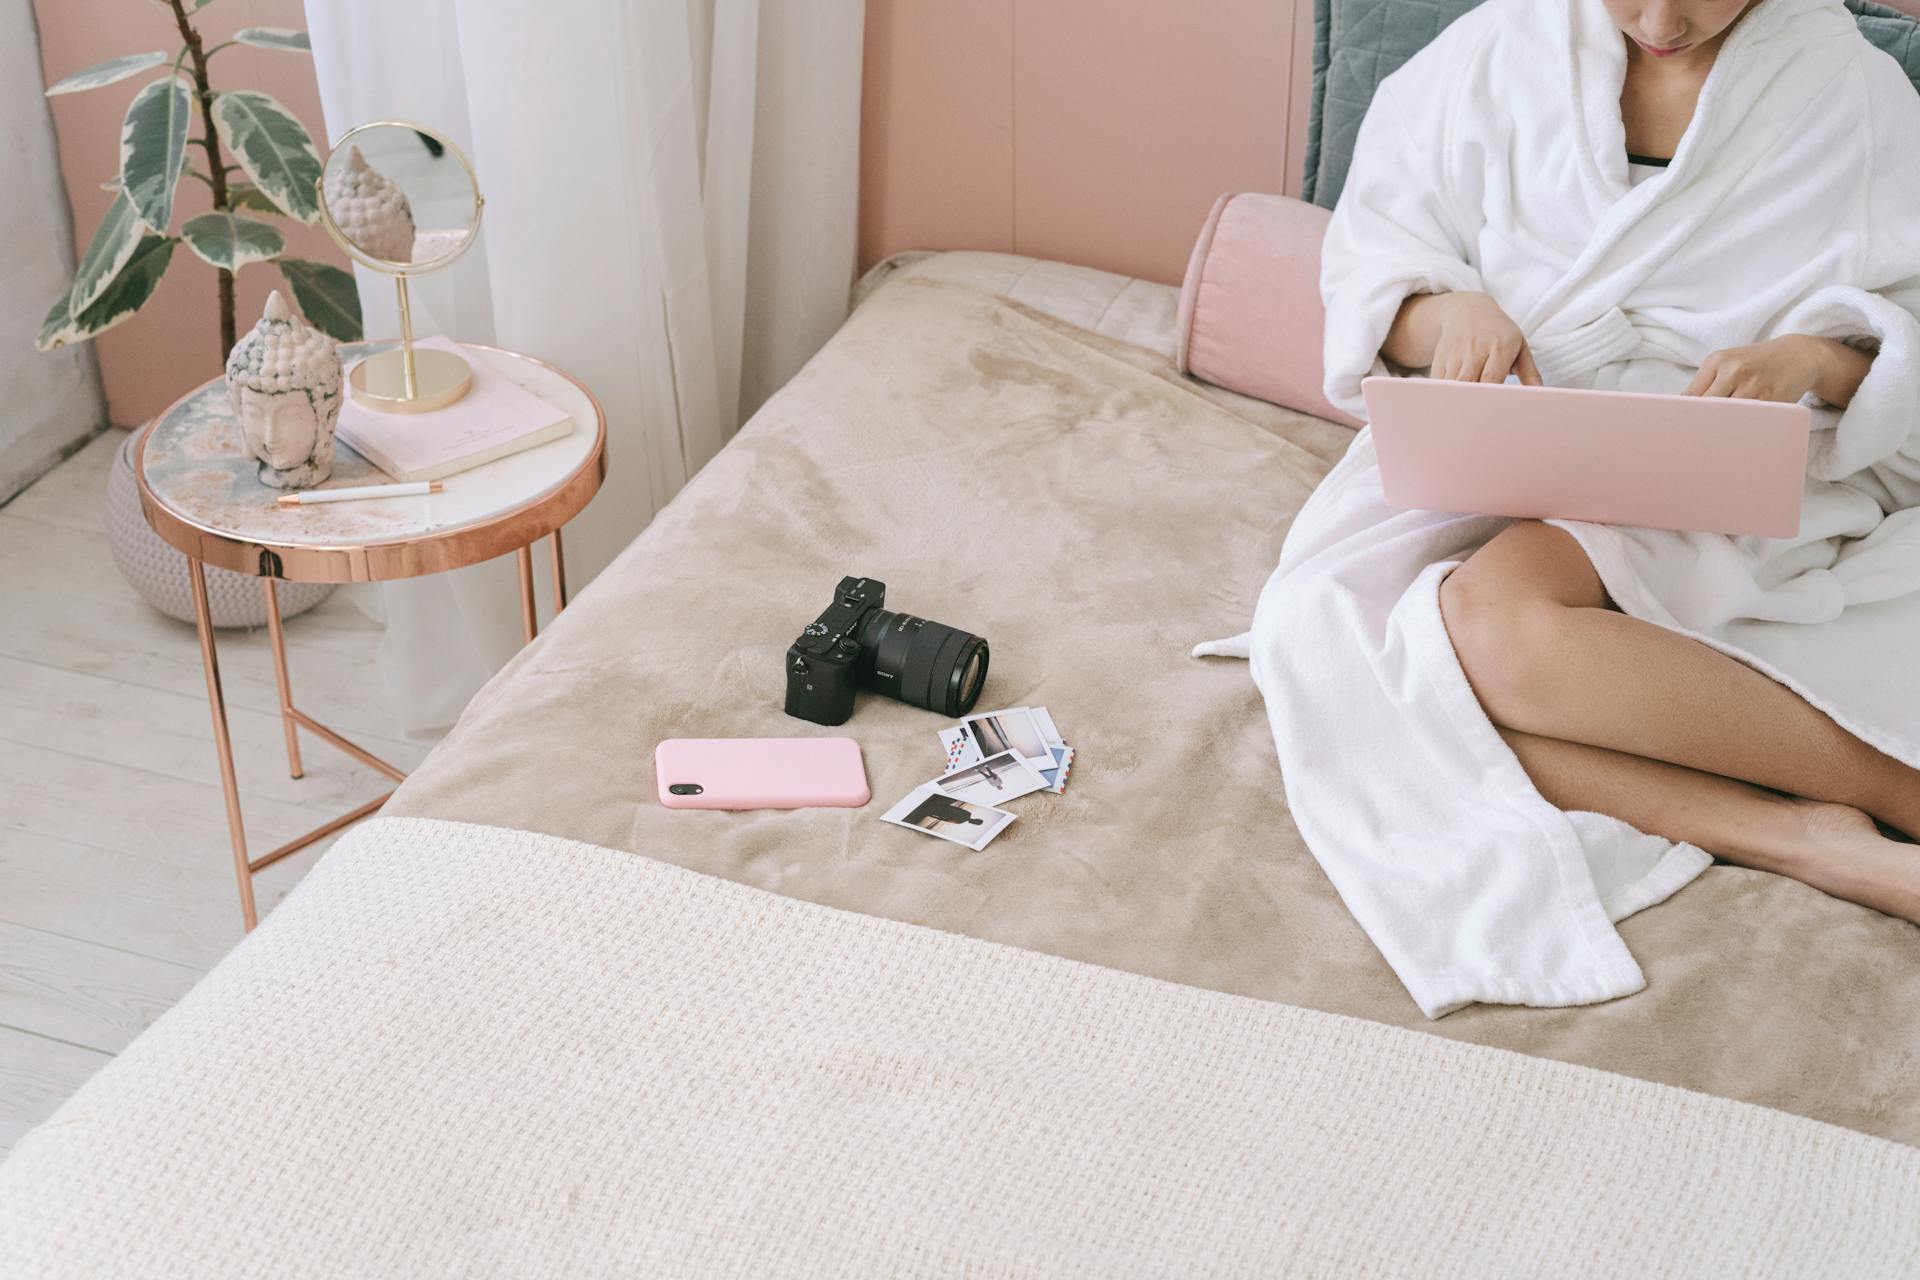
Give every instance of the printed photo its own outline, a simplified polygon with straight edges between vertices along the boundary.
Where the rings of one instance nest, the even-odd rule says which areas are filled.
[[[1055,763],[1054,769],[1044,769],[1040,771],[1049,791],[1055,794],[1063,793],[1070,773],[1074,756],[1073,748],[1062,743],[1049,747]]]
[[[944,795],[929,782],[917,788],[882,817],[884,821],[907,827],[979,851],[1016,819],[1013,813]]]
[[[946,761],[945,769],[949,771],[978,762],[982,756],[972,737],[963,726],[958,725],[938,731]]]
[[[1015,708],[968,716],[962,721],[985,759],[1009,750],[1039,768],[1051,767],[1053,763],[1042,728],[1028,708]]]
[[[997,804],[1045,789],[1048,785],[1048,780],[1010,750],[953,771],[935,780],[933,784],[939,791],[953,798],[989,804]]]

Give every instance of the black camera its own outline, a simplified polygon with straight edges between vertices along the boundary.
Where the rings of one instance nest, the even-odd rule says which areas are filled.
[[[862,688],[953,717],[965,715],[977,702],[988,668],[989,644],[982,638],[930,620],[885,610],[885,584],[871,578],[843,577],[832,602],[814,623],[809,623],[788,651],[785,711],[790,715],[824,725],[839,725],[851,717],[856,691]]]

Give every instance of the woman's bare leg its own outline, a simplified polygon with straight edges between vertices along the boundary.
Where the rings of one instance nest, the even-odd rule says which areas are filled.
[[[1784,796],[1730,778],[1601,748],[1504,729],[1499,730],[1543,796],[1561,809],[1597,811],[1668,839],[1689,843],[1740,865],[1791,877],[1831,894],[1920,924],[1920,851],[1881,835],[1866,813],[1846,806]]]
[[[1868,746],[1783,685],[1694,640],[1612,610],[1597,574],[1572,536],[1552,526],[1526,520],[1510,526],[1450,574],[1440,587],[1443,616],[1464,670],[1489,718],[1500,728],[1609,749],[1861,809],[1909,835],[1920,837],[1920,772]]]

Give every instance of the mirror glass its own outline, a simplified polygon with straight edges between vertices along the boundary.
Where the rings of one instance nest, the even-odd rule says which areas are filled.
[[[343,137],[330,154],[321,181],[322,213],[347,247],[372,266],[392,272],[422,273],[445,265],[467,248],[477,230],[481,202],[469,165],[453,143],[426,129],[398,123],[379,123],[356,128]]]

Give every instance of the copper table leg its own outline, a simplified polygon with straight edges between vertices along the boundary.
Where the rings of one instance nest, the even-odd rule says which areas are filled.
[[[290,714],[299,725],[344,753],[380,772],[396,782],[404,781],[407,775],[395,766],[373,755],[333,730],[297,709],[292,709]]]
[[[210,608],[202,563],[193,557],[188,557],[189,578],[207,688],[245,930],[252,931],[258,919],[240,804],[232,748],[217,662]]]
[[[274,664],[284,729],[290,776],[296,780],[304,776],[298,740],[296,714],[292,703],[282,621],[278,604],[276,579],[262,578],[270,643]]]
[[[256,860],[249,857],[240,806],[235,762],[218,669],[213,627],[202,562],[188,556],[189,573],[231,839],[244,925],[249,932],[259,923],[252,876],[287,857],[378,811],[391,795],[391,791],[276,848]],[[405,779],[405,772],[368,752],[293,706],[282,619],[278,608],[277,581],[263,577],[262,582],[290,771],[294,779],[304,776],[297,735],[302,728],[397,782]]]
[[[202,562],[188,556],[189,573],[237,879],[245,928],[250,932],[259,922],[252,876],[353,823],[380,810],[391,791],[253,860],[249,857],[241,811],[233,751],[219,674],[213,627]],[[276,579],[261,579],[290,773],[296,780],[304,774],[297,733],[303,728],[345,753],[396,781],[404,781],[405,773],[294,707]],[[524,636],[529,643],[537,636],[537,609],[530,543],[517,551]],[[556,613],[566,606],[566,592],[562,540],[558,529],[552,535],[552,562]]]
[[[537,636],[537,617],[531,548],[531,543],[520,547],[517,552],[521,597],[524,640],[530,644]]]

